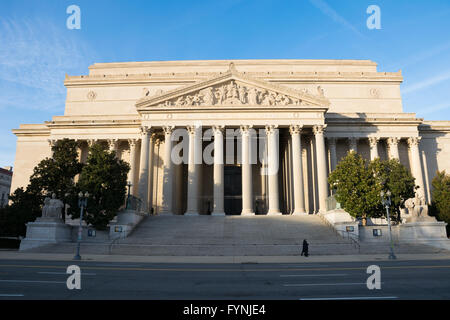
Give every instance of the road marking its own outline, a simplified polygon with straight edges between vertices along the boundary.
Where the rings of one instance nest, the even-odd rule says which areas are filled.
[[[119,268],[111,268],[97,267],[81,266],[81,269],[94,270],[139,271],[162,271],[185,272],[282,272],[287,270],[285,269],[266,269],[262,268],[248,269],[226,268],[160,268],[129,268],[125,267]],[[332,268],[319,268],[291,269],[288,271],[334,271],[357,270],[367,270],[367,267],[339,267],[335,268],[331,267]],[[432,265],[430,266],[381,266],[381,269],[450,269],[450,265]],[[56,269],[66,269],[68,266],[36,265],[0,265],[0,267],[9,268],[25,268]]]
[[[280,275],[280,277],[313,277],[330,276],[346,276],[349,274],[307,274],[305,275]]]
[[[363,283],[319,283],[301,284],[284,284],[283,286],[289,287],[302,286],[336,286],[355,285],[366,285],[366,282],[361,282]]]
[[[398,299],[398,297],[394,296],[388,296],[384,297],[335,297],[317,298],[301,298],[298,300],[360,300],[379,299]]]
[[[0,280],[0,282],[10,282],[15,283],[13,282],[22,283],[48,283],[61,284],[61,283],[65,284],[67,282],[63,281],[50,281],[32,280]]]
[[[127,265],[111,264],[95,264],[90,266],[99,267],[141,267],[141,265]],[[80,268],[86,267],[84,266],[80,266]]]
[[[327,267],[330,265],[291,265],[285,264],[280,266],[289,267],[303,268],[320,267]]]
[[[67,273],[63,272],[36,272],[39,274],[44,274],[61,275],[67,275]],[[94,276],[97,274],[95,273],[87,273],[81,272],[81,275],[84,276]]]
[[[21,294],[0,294],[0,297],[22,297],[25,295]]]

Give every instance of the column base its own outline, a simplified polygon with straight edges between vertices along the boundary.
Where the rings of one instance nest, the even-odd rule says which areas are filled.
[[[193,211],[188,211],[190,212],[186,212],[185,211],[184,216],[197,216],[201,215],[197,212]]]
[[[213,212],[212,211],[211,216],[225,216],[225,212]]]
[[[295,211],[291,214],[294,215],[308,215],[308,213],[303,210],[297,210],[299,211]]]
[[[251,209],[243,209],[241,213],[241,216],[251,216],[255,215],[254,211]]]
[[[282,215],[282,213],[278,210],[269,210],[267,213],[267,215]]]
[[[171,212],[166,211],[168,212],[161,212],[158,214],[156,215],[165,215],[163,216],[170,215],[175,215],[173,214],[175,213]]]

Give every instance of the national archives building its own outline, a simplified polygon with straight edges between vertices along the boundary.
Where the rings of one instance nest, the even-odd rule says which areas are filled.
[[[113,63],[100,63],[90,66],[88,75],[66,76],[67,97],[64,114],[41,124],[23,124],[12,132],[18,137],[12,191],[19,187],[26,187],[35,166],[44,158],[51,156],[51,146],[59,139],[70,138],[80,142],[79,158],[86,162],[89,145],[102,143],[130,165],[129,179],[132,194],[141,199],[141,209],[152,214],[202,215],[311,214],[326,211],[326,199],[331,194],[326,178],[350,149],[367,158],[396,158],[409,169],[416,179],[419,196],[431,203],[431,181],[437,170],[450,170],[450,121],[428,121],[403,112],[400,86],[403,80],[401,72],[378,72],[376,63],[368,60],[227,60],[223,61],[185,61]]]

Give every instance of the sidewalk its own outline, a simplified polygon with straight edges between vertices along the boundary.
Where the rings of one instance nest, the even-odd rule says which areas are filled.
[[[223,264],[242,263],[303,263],[346,262],[371,261],[389,261],[388,254],[360,255],[326,255],[303,257],[305,256],[141,256],[119,255],[96,255],[88,254],[82,255],[82,261],[121,262],[156,263],[219,263]],[[0,251],[0,260],[35,260],[58,261],[73,261],[73,254],[26,253],[15,251]],[[450,259],[450,254],[445,254],[440,253],[436,254],[397,254],[397,261],[420,260],[443,260]]]

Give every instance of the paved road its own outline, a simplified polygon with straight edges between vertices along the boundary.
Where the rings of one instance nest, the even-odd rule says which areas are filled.
[[[92,262],[85,261],[77,263],[81,269],[81,290],[68,290],[66,284],[67,277],[66,268],[73,262],[14,260],[0,260],[0,299],[189,299],[296,299],[450,299],[450,260],[356,262],[293,264],[167,264]],[[381,290],[369,290],[366,285],[367,276],[366,269],[371,264],[379,265],[381,269]]]

